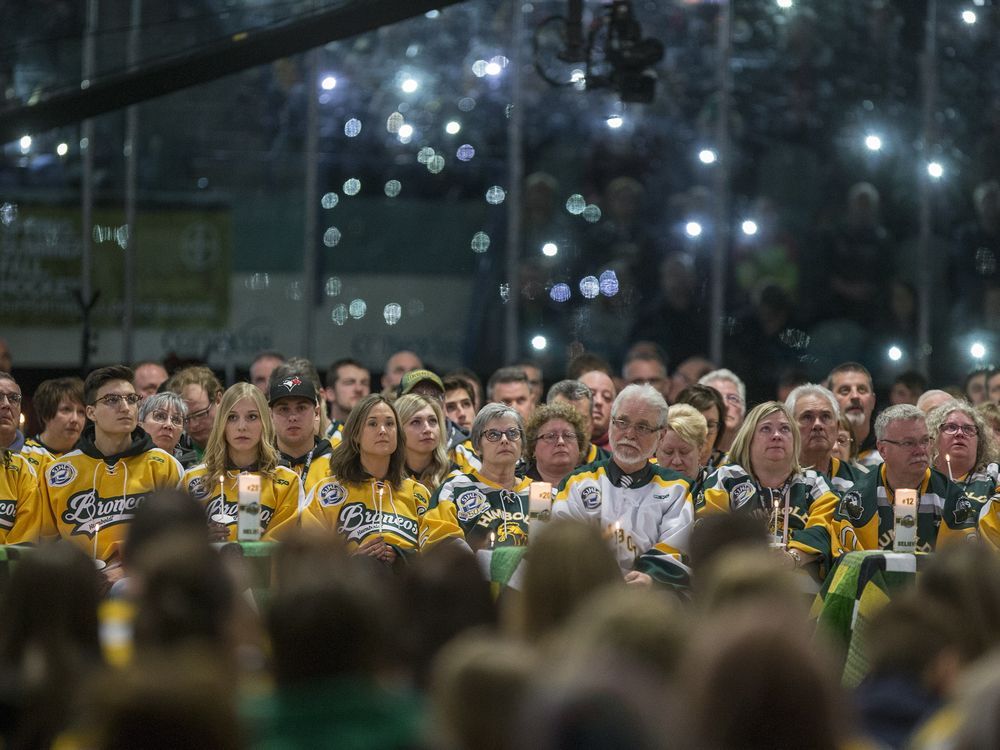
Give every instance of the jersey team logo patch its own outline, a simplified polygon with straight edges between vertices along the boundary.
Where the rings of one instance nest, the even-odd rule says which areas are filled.
[[[846,493],[841,503],[841,514],[853,521],[860,521],[863,511],[860,492],[853,490]]]
[[[599,488],[591,486],[583,489],[581,493],[581,501],[585,509],[592,510],[598,508],[601,503],[601,492]]]
[[[63,486],[73,481],[77,475],[77,470],[71,463],[58,463],[49,468],[49,485],[56,487]]]
[[[347,493],[346,489],[340,483],[332,482],[321,487],[318,493],[320,504],[325,507],[329,507],[338,505],[346,499]]]
[[[731,505],[732,509],[738,509],[748,502],[752,498],[755,493],[755,488],[753,484],[749,482],[744,482],[734,487],[730,493]]]
[[[191,479],[188,484],[188,493],[193,497],[198,499],[202,498],[207,494],[205,490],[205,478],[200,476]]]
[[[478,489],[473,489],[461,493],[457,497],[455,501],[457,517],[460,521],[465,522],[469,521],[481,514],[489,508],[489,503],[484,494]]]

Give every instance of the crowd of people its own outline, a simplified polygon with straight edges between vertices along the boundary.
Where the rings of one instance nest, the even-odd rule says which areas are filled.
[[[841,363],[820,383],[785,382],[772,400],[749,405],[741,376],[695,356],[670,371],[654,344],[631,349],[620,372],[595,354],[578,354],[556,381],[527,360],[499,368],[483,383],[471,369],[437,373],[410,350],[390,356],[378,382],[358,360],[337,359],[322,376],[311,361],[268,350],[254,358],[247,381],[224,386],[210,368],[194,364],[170,373],[157,361],[99,367],[86,376],[43,381],[30,396],[40,430],[24,435],[23,394],[8,360],[0,374],[0,542],[7,554],[0,626],[0,747],[523,747],[990,747],[1000,742],[991,714],[1000,704],[993,649],[1000,630],[1000,369],[971,372],[962,385],[933,390],[907,377],[880,411],[870,371],[858,362]],[[849,552],[933,553],[913,586],[889,598],[868,625],[866,678],[849,692],[840,684],[843,650],[809,619],[809,607]],[[263,553],[272,564],[264,574],[253,561]]]

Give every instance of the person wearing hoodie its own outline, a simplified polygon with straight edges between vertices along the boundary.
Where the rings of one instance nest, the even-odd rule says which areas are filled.
[[[41,488],[42,504],[48,515],[43,520],[42,536],[68,539],[92,557],[107,563],[104,574],[110,583],[120,575],[120,546],[137,509],[148,495],[157,490],[178,487],[183,469],[173,456],[154,445],[151,437],[137,425],[139,395],[134,391],[132,369],[121,365],[101,368],[90,373],[84,382],[84,401],[88,422],[75,449],[49,465],[44,472]]]
[[[267,396],[274,428],[276,446],[279,452],[279,463],[290,468],[299,476],[306,494],[317,484],[329,474],[329,463],[332,447],[329,439],[318,437],[313,429],[314,421],[320,410],[319,394],[312,380],[306,375],[286,366],[279,366],[273,371],[268,383]]]

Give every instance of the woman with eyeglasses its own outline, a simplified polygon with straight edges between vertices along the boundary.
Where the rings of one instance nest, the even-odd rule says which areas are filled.
[[[717,469],[707,477],[696,504],[698,515],[727,512],[752,514],[766,525],[774,547],[783,551],[789,567],[800,567],[821,555],[828,558],[830,543],[825,523],[837,507],[838,499],[822,476],[811,470],[805,470],[798,463],[801,439],[797,424],[783,403],[771,401],[759,405],[750,411],[736,435],[729,453],[730,462]]]
[[[564,403],[552,403],[537,407],[526,425],[526,457],[529,463],[526,476],[531,479],[550,483],[554,490],[581,462],[581,457],[588,446],[584,417],[572,407]]]
[[[931,441],[931,457],[933,467],[962,487],[966,498],[975,502],[978,509],[997,491],[999,469],[997,464],[989,462],[993,452],[992,438],[981,415],[973,407],[963,400],[952,399],[943,403],[931,411],[926,420]]]
[[[178,445],[183,434],[185,421],[187,414],[187,406],[181,397],[173,392],[165,391],[147,397],[140,402],[138,417],[139,425],[150,437],[156,446],[178,458],[187,469],[191,467],[195,458],[194,453],[190,451],[186,452],[178,450]]]
[[[301,482],[294,470],[279,465],[273,424],[269,408],[262,393],[250,383],[242,382],[232,386],[223,393],[206,446],[203,463],[186,471],[181,484],[192,497],[204,505],[214,538],[220,541],[237,541],[239,498],[239,479],[241,475],[252,474],[260,479],[260,522],[263,541],[281,538],[277,531],[283,524],[295,522],[304,506]]]
[[[489,549],[502,546],[522,546],[527,544],[528,532],[530,477],[518,477],[515,470],[525,441],[525,434],[520,414],[513,408],[501,403],[490,403],[483,407],[474,419],[471,431],[471,444],[482,460],[482,468],[450,476],[431,498],[427,516],[460,527],[468,544],[474,549]]]
[[[405,439],[400,439],[400,418],[392,403],[379,393],[366,396],[354,406],[342,428],[343,439],[330,456],[330,476],[317,483],[308,495],[303,525],[334,531],[339,535],[351,554],[369,556],[389,566],[425,547],[450,539],[459,540],[462,534],[456,525],[428,512],[428,493],[425,487],[405,474]]]

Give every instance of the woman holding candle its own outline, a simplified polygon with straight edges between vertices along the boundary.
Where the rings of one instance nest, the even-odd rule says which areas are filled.
[[[318,483],[309,494],[303,524],[337,531],[352,554],[369,555],[390,566],[402,555],[413,553],[425,545],[447,539],[461,539],[461,532],[457,526],[427,515],[428,492],[422,485],[405,475],[405,442],[399,439],[399,417],[393,405],[381,394],[372,394],[361,400],[351,412],[343,427],[343,440],[333,451],[330,461],[330,476]]]
[[[829,535],[826,529],[826,521],[836,509],[838,498],[830,489],[823,477],[811,470],[804,470],[797,464],[801,440],[797,425],[783,404],[772,401],[758,405],[747,416],[736,436],[729,453],[730,462],[708,476],[696,503],[698,514],[725,512],[748,513],[760,517],[767,525],[775,546],[783,550],[790,566],[798,567],[820,555],[829,554]]]
[[[933,467],[963,488],[965,497],[976,502],[978,508],[997,492],[999,466],[988,459],[993,453],[991,435],[983,419],[976,409],[964,401],[953,399],[943,403],[931,411],[926,420],[931,441],[931,455]]]
[[[398,414],[403,430],[406,460],[405,461],[405,474],[430,490],[436,489],[443,481],[451,467],[445,440],[444,417],[440,404],[435,400],[413,392],[399,397],[394,404]]]
[[[438,490],[431,499],[426,516],[449,526],[458,525],[472,549],[527,545],[528,539],[531,477],[518,478],[514,470],[521,455],[525,435],[520,415],[514,408],[501,403],[489,403],[478,413],[472,425],[471,444],[482,460],[482,467],[452,476]]]
[[[290,523],[294,525],[302,505],[301,481],[292,469],[278,465],[278,455],[274,445],[274,429],[268,406],[262,393],[253,385],[245,382],[232,385],[222,396],[206,446],[203,463],[186,471],[181,484],[189,494],[204,505],[215,536],[221,541],[237,541],[238,495],[239,475],[248,473],[260,478],[260,518],[264,541],[277,539],[279,526]]]

